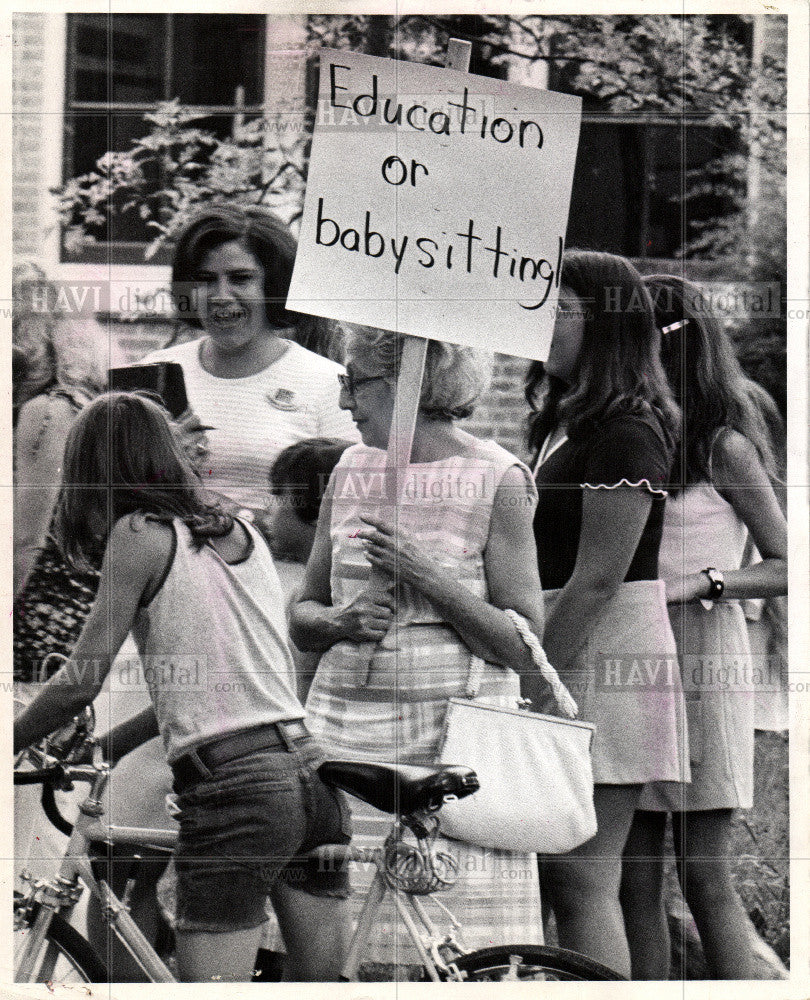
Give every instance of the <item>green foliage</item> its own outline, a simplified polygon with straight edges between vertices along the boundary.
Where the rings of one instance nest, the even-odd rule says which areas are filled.
[[[300,214],[305,174],[305,146],[309,131],[301,114],[299,122],[263,117],[242,121],[236,117],[231,135],[223,139],[193,125],[200,113],[188,111],[175,100],[158,105],[155,112],[143,116],[152,129],[126,152],[107,152],[97,161],[96,171],[68,181],[57,193],[66,251],[76,256],[86,244],[96,242],[92,230],[105,222],[106,214],[135,212],[156,235],[144,253],[147,260],[176,234],[199,205],[206,202],[267,203],[290,221]]]

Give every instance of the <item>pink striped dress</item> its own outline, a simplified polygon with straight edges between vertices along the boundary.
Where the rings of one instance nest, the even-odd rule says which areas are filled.
[[[320,662],[307,702],[308,726],[335,757],[428,764],[436,762],[448,698],[463,694],[470,660],[469,650],[431,604],[412,588],[402,583],[397,589],[397,620],[379,645],[340,642],[326,652]],[[516,465],[524,472],[528,489],[515,492],[514,503],[535,504],[536,495],[529,469],[494,442],[481,442],[473,456],[454,456],[438,462],[411,464],[405,477],[400,502],[393,512],[382,504],[384,452],[358,444],[345,451],[332,478],[332,600],[335,605],[345,604],[368,584],[369,568],[358,533],[362,510],[396,518],[401,530],[476,594],[487,600],[484,558],[496,490],[506,470]],[[438,897],[464,925],[464,942],[472,948],[512,942],[542,943],[542,926],[535,856],[498,852],[440,838],[441,845],[459,859],[461,875],[458,884]],[[374,933],[367,960],[402,965],[417,961],[415,951],[391,904]],[[352,798],[356,845],[378,846],[391,823],[391,818]],[[512,707],[519,692],[518,674],[496,665],[487,665],[480,695]],[[356,890],[364,889],[374,873],[370,868],[351,874]],[[354,896],[359,911],[363,893]]]

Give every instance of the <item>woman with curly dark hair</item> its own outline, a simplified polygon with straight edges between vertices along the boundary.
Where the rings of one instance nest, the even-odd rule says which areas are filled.
[[[172,293],[178,317],[201,331],[201,337],[149,354],[143,361],[175,361],[182,365],[190,410],[206,430],[198,441],[195,462],[210,489],[233,511],[251,512],[259,521],[267,501],[267,476],[275,458],[286,447],[309,437],[333,436],[355,441],[358,436],[348,415],[339,408],[337,376],[343,369],[335,362],[301,345],[314,342],[325,321],[287,310],[285,305],[296,253],[296,242],[286,226],[263,206],[210,205],[193,215],[178,236],[172,266]]]

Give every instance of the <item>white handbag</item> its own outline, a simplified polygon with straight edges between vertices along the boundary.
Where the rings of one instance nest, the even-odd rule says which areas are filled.
[[[534,662],[551,687],[563,717],[534,713],[520,707],[505,708],[477,699],[484,662],[472,656],[465,697],[449,699],[440,763],[466,765],[476,770],[481,786],[478,792],[462,800],[445,804],[439,814],[441,830],[447,836],[488,848],[549,854],[566,853],[594,836],[597,826],[593,802],[593,778],[590,750],[595,726],[572,718],[578,713],[576,703],[560,680],[525,619],[510,610],[508,614],[532,653]]]

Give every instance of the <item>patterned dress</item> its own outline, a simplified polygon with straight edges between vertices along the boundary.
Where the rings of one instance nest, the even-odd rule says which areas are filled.
[[[52,653],[69,656],[80,634],[94,602],[100,579],[99,569],[78,570],[67,563],[54,537],[52,521],[40,552],[23,589],[13,601],[13,680],[30,683],[45,682],[59,667],[59,661],[49,661],[46,670],[45,659]],[[89,399],[82,392],[57,387],[47,393],[49,404],[26,459],[29,467],[33,467],[47,438],[53,431],[52,422],[66,400],[76,415]],[[62,473],[58,468],[54,474],[57,481]],[[15,452],[19,445],[15,438]]]
[[[432,764],[437,761],[448,699],[464,692],[471,654],[452,627],[444,623],[435,608],[411,586],[398,585],[396,620],[380,644],[337,643],[322,656],[307,702],[308,726],[336,758]],[[483,599],[488,600],[484,558],[496,490],[504,473],[515,465],[524,472],[530,493],[515,494],[515,502],[534,502],[534,489],[529,470],[494,442],[479,442],[474,456],[456,456],[437,462],[411,464],[405,477],[402,496],[393,514],[404,534],[414,540],[458,580]],[[459,861],[461,875],[457,884],[439,897],[463,924],[465,944],[472,948],[510,942],[543,942],[540,903],[534,856],[495,851],[439,837],[439,846],[449,850]],[[345,451],[333,475],[331,588],[333,605],[343,605],[366,587],[370,570],[357,532],[361,527],[360,512],[387,513],[380,502],[384,480],[384,452],[358,444]],[[401,964],[418,962],[415,950],[390,901],[370,943],[367,960]],[[351,798],[357,846],[379,846],[392,818]],[[486,665],[480,695],[511,707],[519,693],[519,675],[501,666]],[[352,876],[355,889],[366,888],[374,870],[355,867]],[[355,893],[358,916],[363,893]],[[432,914],[441,925],[441,914]]]

